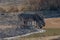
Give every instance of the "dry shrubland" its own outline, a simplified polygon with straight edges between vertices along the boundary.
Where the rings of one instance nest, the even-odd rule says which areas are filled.
[[[18,12],[19,11],[17,7],[15,6],[11,6],[8,8],[8,12]]]
[[[20,3],[23,5],[11,6],[6,5],[8,6],[3,6],[2,10],[8,12],[13,12],[26,11],[38,11],[48,9],[56,10],[54,9],[60,8],[60,0],[27,0],[27,4]],[[0,7],[0,9],[1,9],[1,8]]]
[[[54,8],[55,9],[60,7],[60,0],[28,0],[28,2],[31,6],[33,11],[34,10],[38,10],[49,9],[49,8],[52,9]]]
[[[1,7],[0,8],[0,12],[5,12],[6,10]]]
[[[18,12],[18,8],[14,6],[8,6],[10,7],[7,7],[3,8],[5,7],[0,7],[0,12]]]

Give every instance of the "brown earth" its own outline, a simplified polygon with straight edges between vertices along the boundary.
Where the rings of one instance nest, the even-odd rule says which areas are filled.
[[[60,18],[47,18],[49,19],[45,19],[46,26],[44,27],[47,28],[60,28]]]

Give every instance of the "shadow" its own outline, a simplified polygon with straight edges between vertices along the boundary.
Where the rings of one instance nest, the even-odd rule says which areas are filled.
[[[52,10],[49,9],[45,9],[47,10],[35,11],[27,11],[23,13],[32,13],[30,14],[36,13],[41,14],[46,18],[60,18],[60,9],[56,10],[58,9],[55,10],[51,9]]]
[[[59,17],[60,19],[60,10],[43,10],[45,11],[41,11],[45,18],[58,18]]]

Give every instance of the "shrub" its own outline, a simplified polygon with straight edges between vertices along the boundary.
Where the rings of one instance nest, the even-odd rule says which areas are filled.
[[[0,12],[6,12],[6,10],[4,10],[1,6],[0,8]]]
[[[19,11],[17,7],[15,6],[10,6],[8,12],[18,12]]]

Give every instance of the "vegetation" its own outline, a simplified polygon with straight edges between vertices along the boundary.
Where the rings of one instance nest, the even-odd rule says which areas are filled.
[[[27,38],[31,38],[40,37],[52,36],[60,35],[60,29],[55,29],[51,28],[53,29],[46,29],[47,32],[43,33],[33,34],[29,36],[27,36]]]
[[[56,9],[55,10],[60,7],[59,0],[28,0],[28,1],[32,8],[32,10],[36,10],[36,11],[40,10],[49,9],[49,8],[53,10]],[[54,9],[53,8],[54,6]]]
[[[1,6],[0,8],[0,12],[5,12],[5,11]]]
[[[8,12],[18,12],[19,11],[17,7],[15,6],[10,6]]]
[[[60,30],[59,32],[60,29],[45,29],[48,31],[44,33],[39,33],[30,35],[26,37],[20,37],[22,38],[18,37],[17,40],[39,40],[43,38],[41,37],[51,36],[60,35]],[[44,40],[46,38],[42,39]]]
[[[21,5],[17,5],[17,4],[9,7],[8,12],[13,12],[26,11],[39,11],[47,9],[52,10],[56,10],[60,8],[60,0],[27,0],[19,4],[23,4]],[[17,7],[20,6],[22,8]],[[5,8],[4,10],[6,10]],[[7,4],[7,6],[8,6],[8,5]],[[24,5],[24,6],[23,7],[23,5]]]

